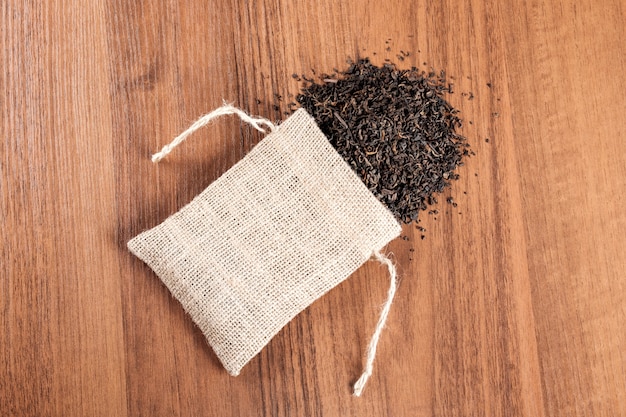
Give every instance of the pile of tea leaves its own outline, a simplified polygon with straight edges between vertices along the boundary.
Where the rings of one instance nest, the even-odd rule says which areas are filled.
[[[463,157],[470,153],[466,139],[455,131],[461,127],[461,119],[457,116],[458,112],[442,96],[451,90],[444,73],[426,73],[417,69],[402,70],[390,63],[378,68],[366,58],[353,63],[345,72],[336,72],[332,76],[322,75],[320,82],[305,78],[305,85],[295,100],[313,116],[319,126],[334,147],[351,166],[374,195],[389,208],[398,220],[409,223],[418,219],[418,213],[437,200],[432,194],[441,192],[453,180],[459,178],[454,169],[463,164]]]

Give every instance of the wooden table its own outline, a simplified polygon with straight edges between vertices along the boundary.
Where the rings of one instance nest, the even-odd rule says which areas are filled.
[[[40,1],[5,0],[0,3],[0,364],[0,416],[252,416],[626,416],[626,116],[626,5],[621,1],[329,1]],[[200,115],[228,100],[249,111],[278,121],[300,85],[291,75],[346,68],[346,58],[370,56],[377,65],[390,58],[404,68],[443,69],[456,80],[449,100],[463,112],[464,130],[476,154],[459,171],[461,178],[439,197],[438,214],[420,216],[425,233],[406,225],[403,239],[390,243],[402,280],[379,349],[374,374],[361,399],[350,396],[350,387],[361,370],[364,351],[389,285],[385,269],[372,261],[289,323],[237,378],[228,376],[199,331],[151,270],[125,250],[128,239],[174,213],[249,151],[262,137],[234,119],[220,120],[177,149],[164,164],[153,166],[148,157]],[[401,50],[411,54],[402,62],[397,57]],[[285,98],[275,110],[275,93]]]

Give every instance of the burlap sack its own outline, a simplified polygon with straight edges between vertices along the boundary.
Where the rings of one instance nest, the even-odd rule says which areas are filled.
[[[243,366],[253,358],[285,324],[314,301],[348,277],[377,251],[400,234],[401,228],[390,212],[377,200],[329,143],[312,118],[302,108],[287,119],[236,164],[187,205],[159,225],[128,241],[128,248],[151,267],[198,325],[227,371],[237,376]]]

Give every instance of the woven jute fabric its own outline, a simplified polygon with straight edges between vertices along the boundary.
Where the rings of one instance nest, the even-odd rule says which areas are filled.
[[[301,109],[287,119],[237,163],[187,205],[157,226],[140,234],[128,242],[129,249],[153,269],[199,327],[227,371],[234,376],[258,353],[283,326],[314,301],[344,280],[379,250],[400,234],[401,228],[390,212],[373,195],[331,145],[308,113]]]

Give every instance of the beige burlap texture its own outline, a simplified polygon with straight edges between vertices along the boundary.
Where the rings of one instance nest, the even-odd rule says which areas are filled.
[[[298,110],[257,145],[240,161],[209,186],[189,204],[157,226],[142,233],[128,242],[129,249],[153,269],[199,327],[227,371],[234,376],[262,349],[279,330],[301,311],[349,276],[375,253],[400,234],[401,228],[393,216],[372,194],[332,146],[306,111]]]

